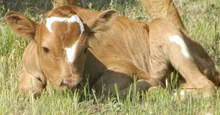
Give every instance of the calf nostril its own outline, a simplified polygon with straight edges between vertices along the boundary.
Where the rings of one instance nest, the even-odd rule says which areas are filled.
[[[60,85],[61,86],[65,86],[69,89],[72,89],[77,86],[78,82],[78,81],[64,80],[63,80]]]
[[[63,79],[60,84],[60,86],[65,86],[64,81]]]

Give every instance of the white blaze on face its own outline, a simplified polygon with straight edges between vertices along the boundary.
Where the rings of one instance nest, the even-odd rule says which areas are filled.
[[[69,63],[73,63],[76,57],[77,56],[75,56],[78,43],[81,36],[85,29],[84,30],[84,26],[82,22],[78,16],[76,15],[71,16],[70,18],[64,17],[51,17],[46,19],[46,26],[49,32],[52,32],[52,24],[55,22],[64,22],[68,24],[74,23],[78,23],[79,24],[81,33],[78,39],[75,43],[73,43],[71,47],[67,48],[65,48],[67,59],[67,60]]]
[[[181,37],[177,35],[172,35],[174,36],[170,36],[169,39],[170,41],[175,43],[181,47],[181,51],[183,55],[187,58],[191,57],[190,56],[189,51],[188,53],[188,49],[184,41]]]
[[[84,26],[82,22],[78,16],[76,15],[74,15],[69,18],[65,17],[51,17],[46,19],[46,26],[49,32],[52,32],[52,24],[55,22],[65,22],[69,24],[74,23],[75,23],[75,22],[79,24],[81,32],[80,37],[84,31]]]
[[[67,61],[70,63],[73,63],[76,57],[76,55],[75,57],[77,47],[79,40],[78,40],[72,45],[73,46],[69,48],[65,48],[66,53],[67,57]]]

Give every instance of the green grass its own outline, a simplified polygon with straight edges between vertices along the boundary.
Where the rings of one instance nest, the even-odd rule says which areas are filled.
[[[36,100],[25,96],[19,95],[17,87],[18,85],[18,78],[17,73],[21,68],[22,64],[21,60],[24,49],[28,42],[13,33],[6,25],[3,18],[0,18],[0,105],[0,115],[11,114],[22,114],[26,115],[33,114],[41,114],[52,115],[56,114],[60,115],[73,114],[128,114],[133,115],[138,114],[161,115],[175,115],[173,114],[188,115],[201,115],[210,113],[216,115],[220,115],[220,90],[218,90],[216,98],[204,99],[200,97],[189,97],[185,102],[176,102],[172,101],[172,95],[169,91],[162,89],[155,91],[150,94],[144,95],[141,99],[137,96],[133,96],[132,100],[128,97],[124,99],[112,97],[108,97],[103,99],[95,99],[92,94],[85,94],[86,98],[82,101],[80,101],[81,95],[77,92],[73,93],[67,92],[61,92],[54,90],[49,90],[42,94],[41,98]],[[220,1],[218,0],[178,0],[174,0],[175,3],[181,15],[183,21],[192,39],[196,40],[200,42],[215,62],[219,71],[220,57]],[[98,10],[104,10],[109,8],[116,9],[119,13],[119,15],[124,15],[130,18],[142,20],[146,22],[149,18],[142,8],[140,4],[131,0],[125,4],[119,5],[114,2],[112,2],[103,7],[91,4],[96,2],[88,0],[88,4],[84,4],[85,7],[92,8]],[[41,17],[39,12],[30,8],[26,9],[21,9],[20,11],[36,20],[41,21]],[[38,10],[45,11],[44,7]]]

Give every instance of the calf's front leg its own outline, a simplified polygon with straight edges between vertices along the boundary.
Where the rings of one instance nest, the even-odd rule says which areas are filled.
[[[137,80],[135,84],[134,85],[134,81],[135,79],[125,73],[115,72],[116,71],[107,70],[100,78],[95,84],[93,87],[93,88],[96,92],[96,93],[99,97],[102,94],[106,95],[110,94],[116,96],[117,92],[121,97],[124,97],[130,93],[134,92],[134,89],[137,92],[147,92],[149,88],[153,87],[152,86],[151,84],[146,81],[148,80]]]
[[[127,75],[123,73],[116,72],[109,70],[107,70],[107,71],[103,73],[103,74],[95,84],[93,87],[93,88],[98,96],[102,95],[102,94],[106,95],[110,94],[112,95],[116,95],[116,93],[117,93],[115,88],[117,87],[118,92],[119,91],[124,89],[128,87],[129,87],[129,86],[132,82],[132,78]]]
[[[25,68],[22,68],[22,69],[19,74],[19,86],[18,88],[20,93],[27,93],[29,95],[34,97],[32,98],[36,98],[40,96],[41,92],[45,89],[46,83],[42,83],[44,82],[40,79],[40,77],[38,78],[34,76],[27,72]]]

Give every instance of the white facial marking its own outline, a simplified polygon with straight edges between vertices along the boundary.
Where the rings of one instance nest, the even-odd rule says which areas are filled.
[[[181,37],[177,35],[172,35],[174,36],[170,36],[169,39],[170,41],[175,43],[179,45],[181,48],[181,50],[183,54],[187,59],[188,57],[189,59],[190,55],[188,51],[188,49],[184,41]]]
[[[78,39],[72,46],[73,47],[67,48],[65,48],[67,57],[67,61],[70,63],[73,63],[76,57],[75,55],[77,46],[79,41]]]
[[[74,15],[69,18],[65,17],[51,17],[46,19],[46,26],[50,33],[51,31],[52,33],[52,24],[55,22],[65,22],[69,24],[72,23],[77,22],[79,24],[81,32],[80,37],[84,31],[84,26],[82,22],[78,16],[76,15]]]
[[[46,26],[49,32],[52,32],[52,24],[55,22],[64,22],[69,24],[77,22],[79,24],[81,33],[79,37],[80,38],[85,29],[84,30],[84,26],[82,22],[78,16],[76,15],[71,16],[70,18],[64,17],[51,17],[46,19]],[[67,61],[70,63],[73,63],[76,57],[75,55],[77,46],[79,41],[78,39],[72,46],[73,47],[67,48],[65,48],[66,53],[67,57]]]

